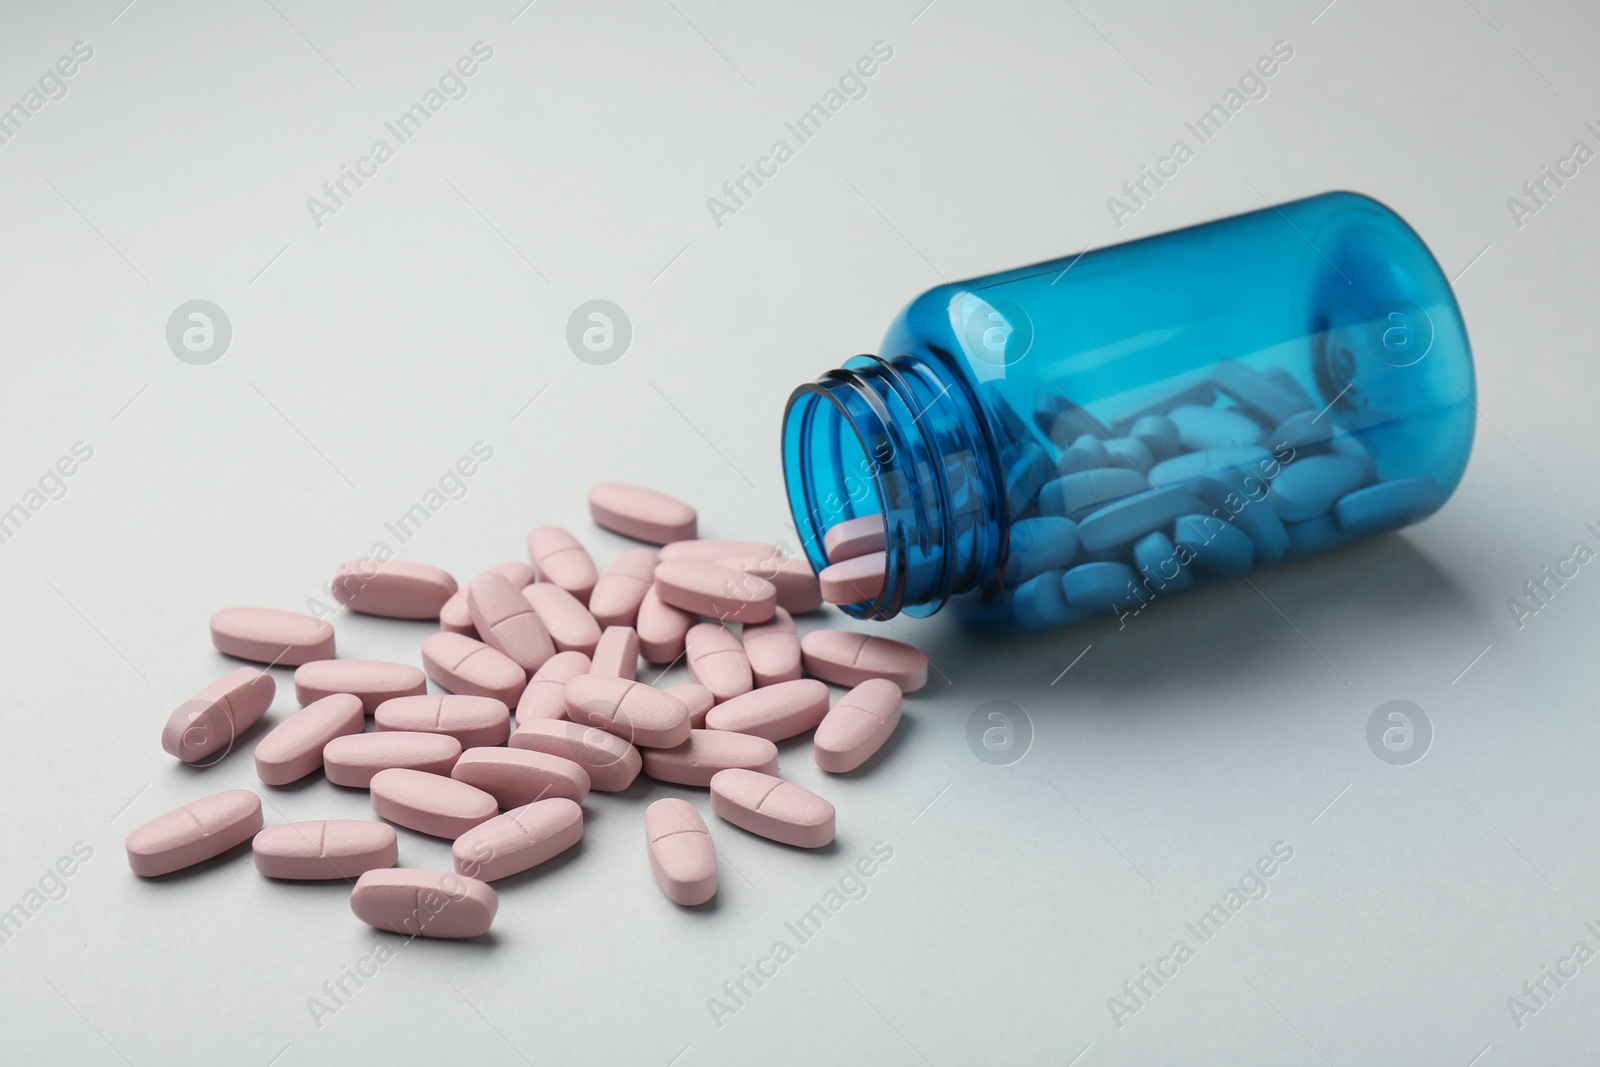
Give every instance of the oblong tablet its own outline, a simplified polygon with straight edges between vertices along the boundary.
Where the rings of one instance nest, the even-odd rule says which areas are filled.
[[[885,553],[875,552],[853,557],[829,565],[817,575],[822,598],[831,604],[852,604],[874,600],[882,593],[886,582],[887,562]]]
[[[496,815],[499,809],[493,797],[485,791],[449,777],[413,769],[389,768],[375,773],[370,784],[372,809],[377,815],[390,821],[428,835],[452,840],[476,825]]]
[[[761,624],[746,624],[742,629],[740,637],[756,686],[766,686],[799,678],[801,674],[801,656],[799,639],[793,619],[788,611],[780,607],[775,612],[773,619]]]
[[[310,662],[297,668],[294,675],[297,700],[304,705],[336,693],[352,694],[360,698],[365,714],[373,714],[382,702],[400,697],[420,695],[426,693],[426,678],[423,671],[412,665],[372,660],[355,660],[328,659]]]
[[[565,686],[574,678],[590,672],[591,659],[580,651],[558,652],[537,671],[522,694],[516,709],[518,723],[538,718],[555,719],[566,718]]]
[[[843,773],[856,769],[880,749],[892,734],[902,716],[903,699],[899,687],[887,679],[869,679],[852,689],[830,709],[816,730],[813,744],[814,758],[818,767],[829,773]]]
[[[669,899],[680,905],[693,906],[709,901],[717,891],[716,852],[706,825],[692,805],[682,799],[666,798],[654,802],[645,812],[646,839],[652,871],[658,884]]]
[[[218,651],[236,658],[273,665],[295,666],[314,660],[328,659],[334,657],[335,637],[333,628],[329,623],[301,614],[273,609],[248,607],[234,607],[220,610],[211,617],[209,626],[213,645]]]
[[[919,690],[927,681],[928,661],[922,653],[908,644],[879,636],[841,630],[817,630],[807,634],[802,640],[803,665],[807,674],[834,684],[854,686],[874,677],[888,678],[904,692]]]
[[[1263,431],[1259,424],[1244,414],[1216,407],[1189,404],[1174,408],[1166,414],[1178,428],[1181,444],[1196,451],[1220,448],[1257,445]]]
[[[554,526],[541,526],[528,533],[527,542],[529,557],[544,582],[552,583],[570,593],[582,603],[586,604],[598,578],[596,567],[588,551],[565,529]]]
[[[749,692],[755,686],[751,666],[741,642],[725,627],[717,623],[701,623],[692,627],[685,638],[686,660],[689,671],[694,680],[711,690],[718,702]]]
[[[684,703],[690,714],[690,722],[693,729],[703,729],[706,715],[716,702],[715,695],[706,687],[697,683],[689,683],[677,686],[669,687],[664,690]]]
[[[1079,564],[1065,572],[1062,582],[1066,600],[1071,607],[1081,611],[1100,612],[1111,612],[1128,609],[1141,603],[1141,589],[1138,573],[1129,565],[1111,561],[1096,561]]]
[[[258,778],[268,785],[285,785],[311,774],[323,766],[323,749],[336,737],[359,734],[364,730],[365,716],[361,700],[352,694],[332,694],[310,703],[275,727],[256,745],[254,757]]]
[[[524,588],[522,595],[547,630],[556,649],[560,651],[579,651],[591,657],[601,635],[601,628],[592,615],[579,599],[559,586],[546,582],[541,582]]]
[[[255,865],[261,874],[270,878],[290,880],[313,880],[354,879],[369,870],[393,867],[398,860],[397,833],[391,825],[369,820],[320,820],[285,824],[266,828],[256,834],[252,845]]]
[[[1159,487],[1202,478],[1226,467],[1251,468],[1271,454],[1265,449],[1252,444],[1184,453],[1155,464],[1148,473],[1149,483]]]
[[[248,666],[233,671],[205,687],[173,711],[163,729],[162,744],[165,751],[187,763],[199,762],[216,753],[225,753],[242,734],[261,719],[274,697],[276,687],[274,679],[263,671]]]
[[[519,724],[509,743],[511,747],[544,752],[578,763],[589,775],[592,790],[616,793],[629,787],[637,776],[642,762],[639,751],[623,739],[600,729],[563,720],[537,719]]]
[[[1063,569],[1076,559],[1081,547],[1075,522],[1062,516],[1042,516],[1013,522],[1007,536],[1007,553],[1004,578],[1008,585],[1014,585],[1047,571]]]
[[[591,594],[588,608],[600,626],[633,626],[637,618],[639,607],[652,583],[657,560],[656,551],[640,548],[628,550],[620,554],[600,576]]]
[[[517,807],[471,828],[456,839],[452,847],[453,864],[458,874],[486,881],[494,881],[532,868],[576,845],[583,837],[582,807],[568,798],[553,797]]]
[[[567,719],[574,723],[593,726],[614,734],[636,746],[648,748],[670,748],[687,741],[690,729],[689,711],[683,703],[666,692],[633,680],[589,674],[577,677],[566,685]]]
[[[660,560],[691,560],[705,562],[714,562],[719,559],[742,557],[764,557],[783,554],[783,550],[778,546],[769,543],[737,540],[699,539],[678,541],[661,547]]]
[[[591,787],[589,775],[580,765],[570,760],[544,752],[520,748],[484,747],[467,749],[450,772],[451,777],[480,789],[493,796],[501,809],[508,810],[550,797],[564,797],[580,804],[588,795]]]
[[[811,613],[820,609],[824,601],[818,575],[813,571],[807,559],[802,556],[773,555],[762,557],[732,557],[714,561],[715,565],[761,578],[775,586],[777,606],[795,614]]]
[[[440,629],[476,638],[478,634],[473,624],[464,590],[458,590],[439,610]],[[519,591],[536,580],[538,574],[531,564],[519,561],[509,561],[491,568],[489,572],[497,573],[506,578]]]
[[[359,613],[398,619],[439,619],[442,607],[458,590],[457,581],[446,571],[434,566],[398,560],[376,561],[368,559],[346,562],[340,566],[332,582],[332,594],[341,603]]]
[[[721,818],[743,829],[774,841],[806,848],[821,848],[833,840],[835,833],[835,811],[832,804],[808,790],[769,774],[743,769],[729,769],[716,773],[710,782],[712,810]]]
[[[774,742],[754,735],[706,729],[692,729],[687,741],[675,748],[646,750],[641,753],[644,773],[659,781],[704,788],[709,786],[712,777],[721,770],[738,768],[777,774],[779,753]]]
[[[187,867],[219,855],[254,836],[263,826],[261,799],[249,789],[233,789],[202,798],[163,814],[132,831],[125,840],[129,867],[140,877],[156,877]]]
[[[775,585],[758,576],[698,561],[664,560],[655,568],[654,589],[663,603],[684,611],[724,621],[763,622],[770,619],[777,605],[777,594]]]
[[[1339,526],[1346,531],[1363,534],[1410,523],[1430,513],[1444,501],[1435,483],[1429,478],[1411,478],[1383,482],[1347,494],[1338,501],[1335,512]]]
[[[504,702],[496,698],[453,694],[426,694],[387,700],[377,708],[374,718],[378,731],[404,731],[445,734],[455,738],[464,749],[504,744],[510,735],[510,710]]]
[[[502,575],[491,571],[474,577],[467,591],[467,603],[470,617],[479,640],[508,657],[526,672],[534,672],[557,651],[544,623],[522,593],[522,589]]]
[[[886,531],[882,514],[869,514],[837,523],[828,528],[824,536],[825,556],[831,564],[865,554],[884,551],[886,547]]]
[[[334,738],[322,749],[327,780],[335,785],[367,789],[375,773],[391,768],[406,768],[447,776],[462,752],[460,742],[446,734],[388,731],[347,735]]]
[[[602,633],[593,653],[590,673],[603,676],[632,680],[636,678],[640,651],[640,642],[636,631],[630,626],[609,626]]]
[[[637,611],[636,631],[640,637],[641,655],[649,662],[657,665],[670,664],[684,654],[686,634],[696,621],[695,615],[666,604],[659,598],[652,583]]]
[[[1148,490],[1128,496],[1093,511],[1078,524],[1077,533],[1082,548],[1090,552],[1099,552],[1132,542],[1147,534],[1164,528],[1180,516],[1203,510],[1198,499],[1183,485],[1173,485]]]
[[[413,937],[448,938],[469,938],[483,935],[490,929],[498,906],[497,894],[484,882],[449,872],[401,868],[366,871],[357,881],[350,898],[353,914],[375,928]]]
[[[1366,469],[1359,460],[1332,453],[1299,457],[1282,467],[1266,499],[1270,505],[1285,522],[1305,521],[1330,512],[1339,498],[1357,489],[1366,478]]]
[[[1098,508],[1119,498],[1149,489],[1150,484],[1143,474],[1123,468],[1102,467],[1068,474],[1043,484],[1038,497],[1040,510],[1048,515],[1063,516],[1077,520]]]
[[[828,713],[830,695],[827,684],[815,679],[799,679],[773,684],[730,699],[712,708],[706,719],[707,729],[747,734],[777,742],[816,728]]]
[[[451,693],[490,697],[511,705],[517,702],[528,679],[523,669],[506,656],[479,641],[458,634],[439,632],[424,638],[421,647],[421,655],[427,676]]]
[[[655,545],[663,545],[676,541],[695,539],[697,529],[697,513],[693,507],[665,494],[647,488],[619,483],[601,483],[591,488],[588,497],[590,513],[596,524],[616,533]]]
[[[1252,569],[1254,548],[1250,538],[1236,527],[1222,521],[1213,515],[1196,515],[1181,516],[1173,526],[1173,543],[1191,558],[1191,565],[1201,571],[1224,576],[1232,576],[1245,573]]]

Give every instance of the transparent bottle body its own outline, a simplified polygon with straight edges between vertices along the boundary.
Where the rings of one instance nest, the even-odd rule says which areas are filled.
[[[878,357],[859,357],[795,393],[784,421],[785,466],[791,509],[813,567],[826,566],[822,536],[834,523],[875,512],[885,519],[884,593],[845,610],[861,618],[930,614],[947,603],[968,621],[1003,629],[1041,630],[1093,617],[1134,613],[1157,599],[1417,522],[1441,507],[1463,475],[1473,437],[1475,393],[1469,342],[1449,284],[1421,239],[1389,208],[1354,193],[1332,193],[1064,259],[934,288],[913,300],[891,325]]]

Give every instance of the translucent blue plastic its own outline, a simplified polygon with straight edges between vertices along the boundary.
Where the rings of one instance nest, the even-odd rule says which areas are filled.
[[[1101,614],[1126,615],[1170,594],[1414,523],[1437,510],[1458,484],[1470,453],[1475,418],[1474,377],[1466,332],[1448,282],[1422,240],[1395,213],[1369,198],[1341,191],[1039,265],[934,288],[915,299],[890,326],[879,356],[860,356],[792,394],[784,422],[785,473],[792,515],[813,567],[825,567],[823,533],[844,519],[881,512],[887,525],[886,578],[881,596],[845,608],[858,619],[931,614],[949,601],[963,617],[987,626],[1037,631]]]

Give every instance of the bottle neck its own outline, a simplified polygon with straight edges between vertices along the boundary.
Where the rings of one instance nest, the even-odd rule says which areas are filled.
[[[833,524],[855,517],[882,513],[886,532],[886,581],[878,599],[844,607],[855,618],[887,619],[901,613],[926,617],[950,598],[982,589],[994,577],[1003,548],[1006,507],[995,451],[980,410],[963,379],[933,359],[906,355],[887,360],[862,355],[793,392],[784,419],[785,478],[792,516],[813,568],[827,566],[822,537]]]

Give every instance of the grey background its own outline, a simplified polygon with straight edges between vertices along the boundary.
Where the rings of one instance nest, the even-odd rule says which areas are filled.
[[[0,550],[8,624],[0,909],[21,901],[79,841],[93,854],[0,948],[0,1029],[10,1063],[293,1064],[352,1062],[594,1063],[1557,1064],[1599,1057],[1600,962],[1589,962],[1519,1028],[1506,1003],[1600,921],[1593,614],[1600,578],[1585,567],[1519,628],[1507,603],[1600,521],[1593,320],[1600,163],[1588,165],[1519,229],[1505,203],[1600,121],[1594,5],[1480,0],[981,4],[960,0],[744,6],[695,0],[460,4],[8,3],[0,32],[0,106],[11,106],[79,39],[94,56],[0,151],[3,509],[81,439],[94,455]],[[1420,528],[1162,605],[1137,619],[1011,642],[971,635],[946,618],[898,623],[937,668],[887,753],[855,776],[824,778],[803,741],[783,746],[783,773],[837,802],[838,844],[818,855],[777,847],[712,821],[724,864],[716,906],[692,912],[669,905],[649,878],[641,832],[650,786],[592,799],[580,851],[508,885],[488,943],[407,943],[320,1026],[307,1002],[387,938],[353,919],[344,886],[268,885],[241,855],[156,884],[133,878],[121,853],[127,831],[189,798],[255,782],[247,750],[203,772],[175,765],[157,745],[168,711],[232,665],[209,648],[206,617],[230,603],[302,608],[342,560],[361,555],[478,440],[494,455],[400,553],[466,575],[520,553],[532,524],[569,524],[606,563],[625,543],[588,525],[583,490],[602,478],[649,483],[697,503],[706,535],[784,538],[778,423],[789,389],[876,343],[894,310],[927,286],[1333,189],[1375,194],[1416,226],[1456,284],[1476,352],[1482,410],[1474,458],[1452,503]],[[1105,203],[1281,39],[1294,59],[1120,231]],[[814,140],[719,228],[705,203],[881,39],[895,54]],[[316,227],[305,203],[479,39],[494,56],[347,204]],[[880,840],[894,857],[719,1028],[706,1006]],[[213,300],[232,320],[231,348],[209,367],[181,363],[164,341],[168,315],[191,299]],[[625,308],[634,340],[619,363],[591,367],[566,349],[568,314],[592,298]],[[1423,708],[1435,735],[1421,762],[1393,767],[1367,748],[1372,710],[1402,698]],[[1035,736],[1021,761],[994,767],[968,748],[968,717],[991,699],[1019,705]],[[265,793],[268,821],[367,815],[366,797],[317,780]],[[1185,929],[1280,840],[1294,855],[1208,944]],[[428,625],[339,617],[340,654],[411,661]],[[1182,937],[1195,955],[1119,1028],[1106,1002]],[[403,863],[444,865],[448,846],[402,830]],[[294,709],[287,670],[271,720]]]

